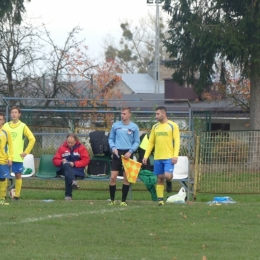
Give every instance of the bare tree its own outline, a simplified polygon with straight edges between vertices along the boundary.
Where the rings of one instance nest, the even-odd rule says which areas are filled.
[[[122,68],[123,72],[130,73],[147,73],[148,69],[148,64],[154,59],[155,47],[155,23],[156,25],[155,17],[149,13],[147,17],[141,18],[137,26],[133,26],[132,23],[126,20],[120,24],[122,31],[122,37],[117,45],[113,36],[109,36],[104,40],[104,44],[103,46],[106,60],[109,61],[113,60],[119,63]],[[164,38],[166,27],[165,29],[165,24],[162,18],[160,18],[160,39],[162,40]],[[165,49],[161,43],[160,45],[160,59],[165,60],[167,56]]]
[[[33,63],[41,59],[41,53],[38,51],[42,48],[38,40],[39,30],[27,21],[20,25],[11,17],[6,17],[2,23],[0,23],[0,88],[2,93],[10,97],[20,96],[21,85],[23,85],[23,82],[26,78],[31,77],[32,73],[31,67]]]

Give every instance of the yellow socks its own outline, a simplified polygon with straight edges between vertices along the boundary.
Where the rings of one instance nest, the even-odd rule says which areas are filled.
[[[160,204],[158,205],[163,204],[164,192],[164,185],[157,184],[156,188],[156,192],[158,199],[159,203]]]
[[[19,199],[20,195],[20,194],[22,186],[22,178],[20,179],[16,179],[15,182],[15,197],[18,197]]]
[[[5,182],[6,178],[5,180],[1,179],[0,184],[0,199],[5,199],[6,195],[6,180]]]

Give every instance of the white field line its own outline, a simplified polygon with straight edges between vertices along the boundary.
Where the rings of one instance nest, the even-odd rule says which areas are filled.
[[[122,208],[115,208],[107,210],[105,209],[93,211],[90,211],[75,213],[57,214],[45,216],[46,217],[31,218],[27,218],[13,222],[2,222],[1,221],[0,226],[13,225],[25,224],[30,223],[43,221],[57,218],[61,218],[75,216],[83,215],[98,214],[110,213],[112,212],[126,210],[129,208],[127,207],[123,207],[125,208],[120,207]],[[138,208],[138,206],[132,206],[128,209]]]

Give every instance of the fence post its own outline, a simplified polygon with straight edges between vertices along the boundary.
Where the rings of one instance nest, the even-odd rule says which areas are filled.
[[[198,135],[196,138],[195,159],[195,165],[194,182],[194,190],[193,197],[194,195],[194,200],[196,200],[197,191],[198,177],[199,171],[198,173],[199,169],[198,165],[199,163],[199,150],[200,142],[200,138]]]

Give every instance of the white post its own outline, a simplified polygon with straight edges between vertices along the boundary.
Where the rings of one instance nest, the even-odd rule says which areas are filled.
[[[156,55],[156,84],[157,88],[156,93],[159,93],[160,91],[160,49],[159,51],[160,45],[160,28],[159,11],[159,5],[158,1],[160,0],[155,0],[156,2],[156,45],[155,49]]]
[[[159,3],[161,3],[161,0],[153,0],[147,0],[147,3],[150,4],[154,4],[154,1],[155,1],[156,7],[156,12],[155,31],[155,42],[154,61],[154,83],[155,81],[154,89],[154,93],[159,93],[160,91],[160,48],[160,30],[159,11]]]

